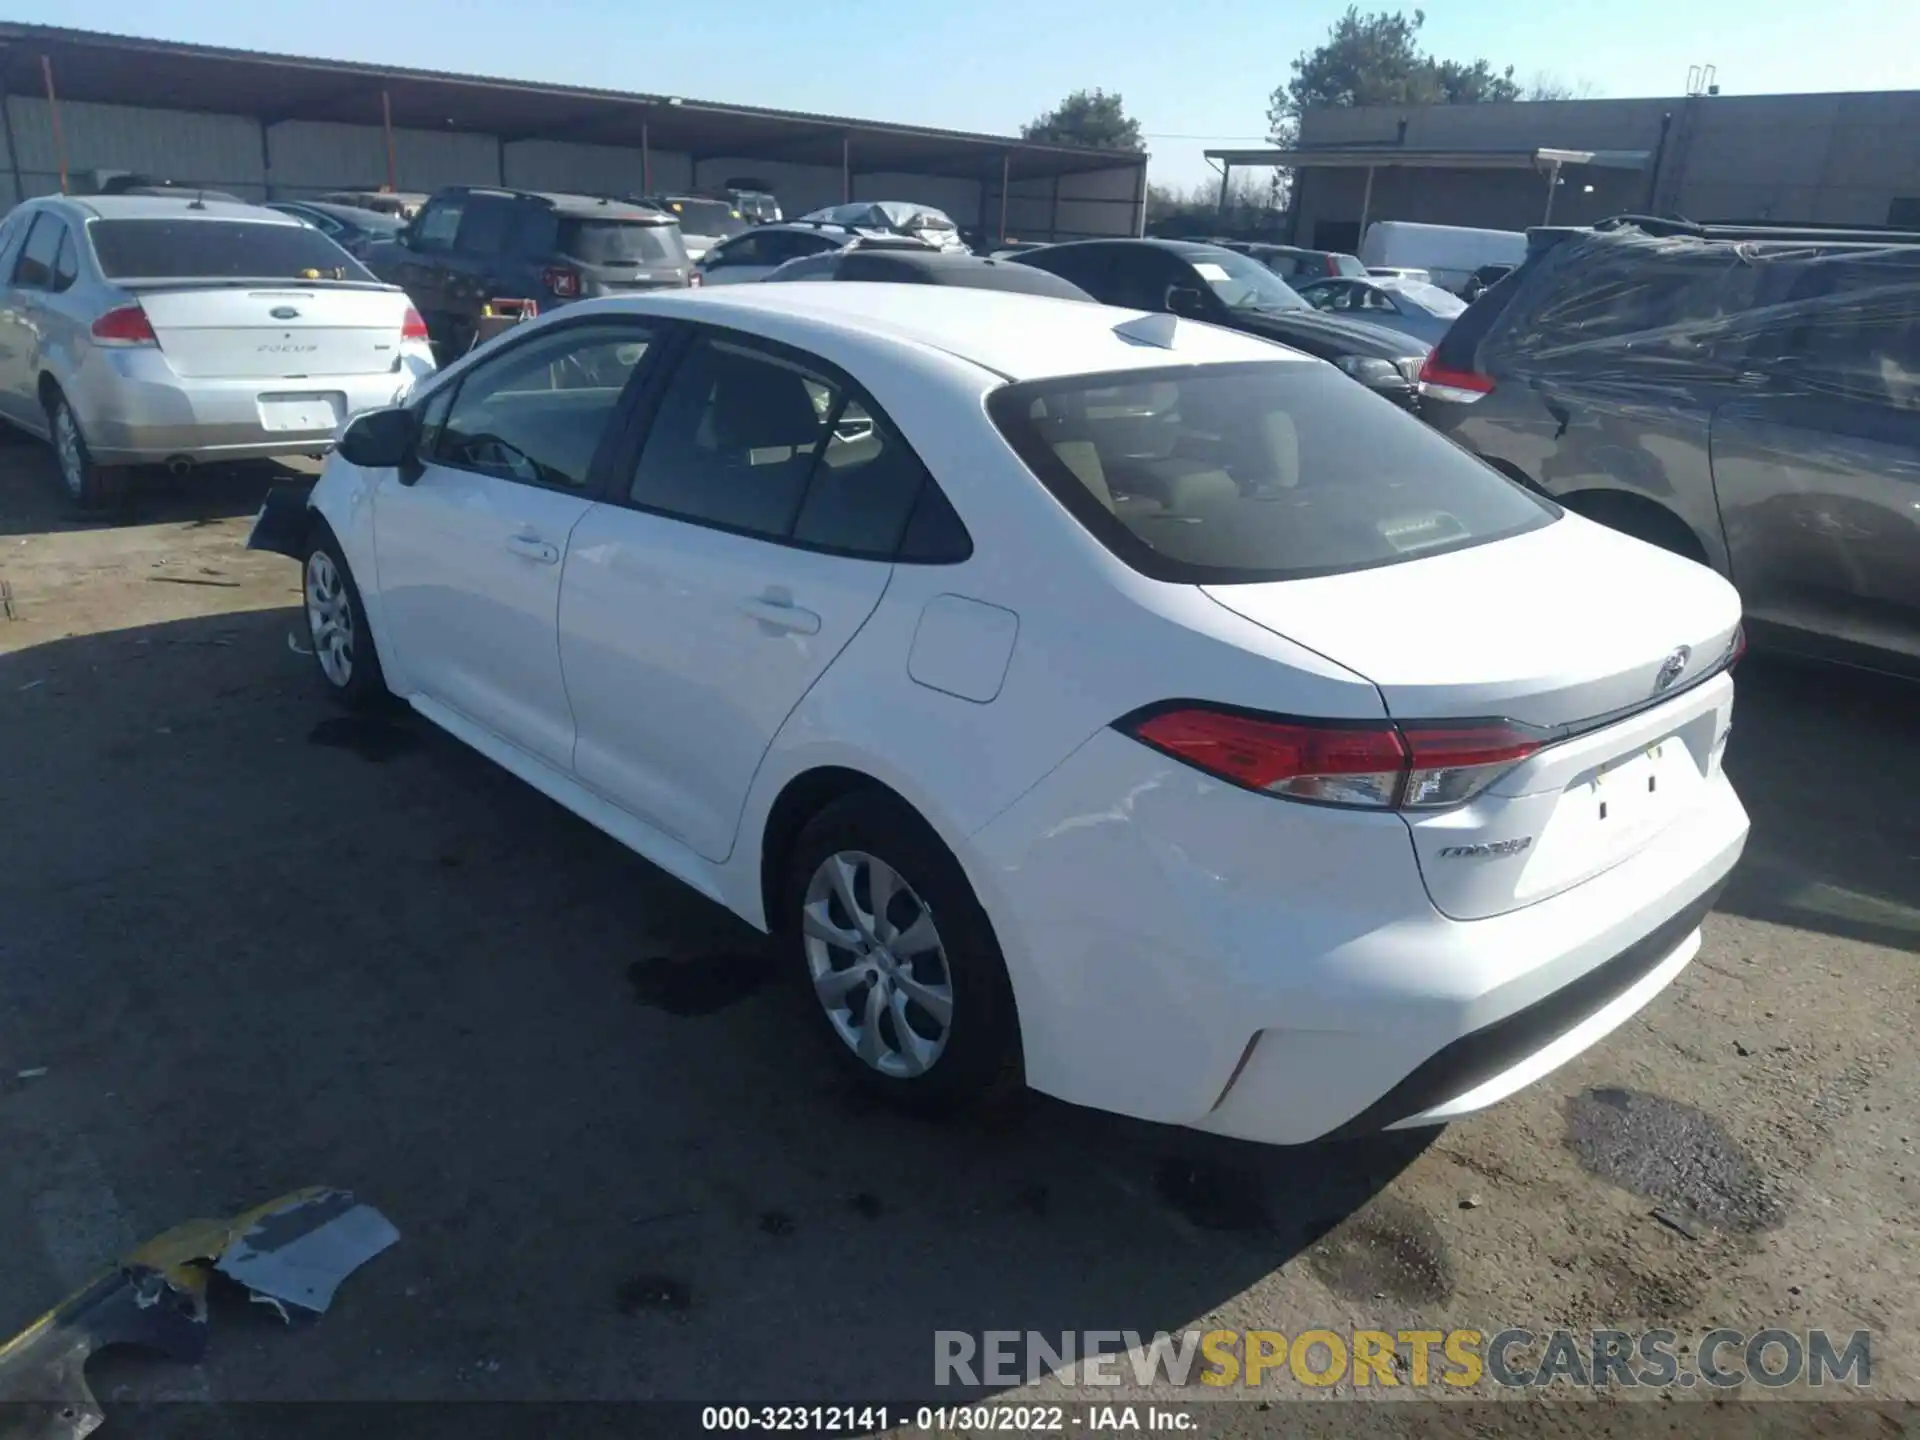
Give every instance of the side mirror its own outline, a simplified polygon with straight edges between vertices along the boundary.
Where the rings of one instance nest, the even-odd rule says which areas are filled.
[[[1173,315],[1199,319],[1205,318],[1207,312],[1204,294],[1196,287],[1175,285],[1169,288],[1167,295],[1167,308]]]
[[[340,455],[351,464],[365,469],[397,469],[403,483],[412,483],[418,476],[415,457],[419,436],[419,420],[410,408],[396,407],[363,413],[348,424],[336,447]]]

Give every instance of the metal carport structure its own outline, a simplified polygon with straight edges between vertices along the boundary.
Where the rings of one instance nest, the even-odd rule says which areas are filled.
[[[350,177],[358,186],[426,190],[446,181],[436,174],[409,175],[409,153],[428,154],[427,136],[464,137],[462,179],[480,163],[473,142],[493,141],[496,174],[473,177],[478,183],[511,184],[509,151],[545,145],[625,152],[637,157],[636,190],[692,187],[707,161],[739,162],[809,172],[807,197],[817,204],[856,197],[862,176],[924,177],[952,196],[955,182],[979,187],[974,224],[1006,234],[1014,218],[1029,232],[1138,234],[1144,209],[1146,155],[1029,142],[1015,138],[706,101],[670,94],[615,91],[193,45],[38,25],[0,23],[0,84],[8,169],[16,197],[71,185],[86,159],[117,148],[102,130],[114,117],[97,118],[91,155],[80,157],[74,113],[84,106],[161,115],[202,114],[243,122],[258,132],[258,166],[238,162],[226,137],[224,168],[249,170],[248,175],[178,174],[167,176],[269,195],[313,186],[291,179],[274,139],[288,127],[349,127],[384,137],[382,173]],[[136,159],[144,145],[131,134],[117,149]],[[1062,223],[1063,204],[1079,222],[1101,217],[1102,225]]]

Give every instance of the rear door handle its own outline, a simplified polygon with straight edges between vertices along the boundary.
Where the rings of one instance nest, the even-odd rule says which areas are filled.
[[[506,540],[506,548],[512,553],[543,564],[557,564],[560,558],[559,548],[534,536],[526,535],[513,535]]]
[[[741,602],[741,611],[771,631],[813,635],[819,633],[822,621],[818,614],[795,605],[789,600],[761,597],[757,597]]]

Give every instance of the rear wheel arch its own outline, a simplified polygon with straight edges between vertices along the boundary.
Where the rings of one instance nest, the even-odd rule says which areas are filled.
[[[1565,507],[1584,517],[1701,564],[1710,564],[1707,548],[1692,527],[1672,510],[1649,497],[1629,491],[1607,489],[1582,491],[1558,498]]]
[[[769,810],[763,829],[760,854],[760,893],[767,930],[771,933],[779,932],[778,901],[796,840],[812,818],[847,795],[865,791],[880,792],[917,815],[917,810],[895,790],[863,772],[840,766],[819,766],[796,774],[785,783]]]

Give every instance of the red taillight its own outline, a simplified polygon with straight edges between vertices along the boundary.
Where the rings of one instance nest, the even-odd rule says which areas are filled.
[[[1163,710],[1124,726],[1135,738],[1212,774],[1260,792],[1337,804],[1386,807],[1394,804],[1408,759],[1397,732],[1390,726],[1331,726],[1269,720],[1197,707]]]
[[[1729,646],[1726,668],[1731,671],[1747,653],[1747,640],[1743,623],[1737,626]]]
[[[581,294],[581,279],[578,271],[565,267],[549,267],[543,271],[542,278],[545,285],[554,295],[563,298],[575,298]]]
[[[91,335],[95,341],[107,344],[129,346],[158,345],[157,337],[144,310],[137,303],[111,310],[98,317],[91,326]]]
[[[1196,706],[1156,710],[1120,723],[1120,729],[1146,744],[1239,786],[1277,796],[1343,806],[1426,809],[1449,807],[1471,798],[1542,746],[1539,737],[1505,722],[1398,727],[1388,722],[1349,724],[1270,719]]]
[[[1470,403],[1493,391],[1496,385],[1492,378],[1476,372],[1451,368],[1436,362],[1436,352],[1429,352],[1423,363],[1418,377],[1423,393],[1443,399],[1464,403]]]
[[[403,319],[401,334],[403,341],[427,341],[429,337],[426,323],[416,308],[409,306]]]

